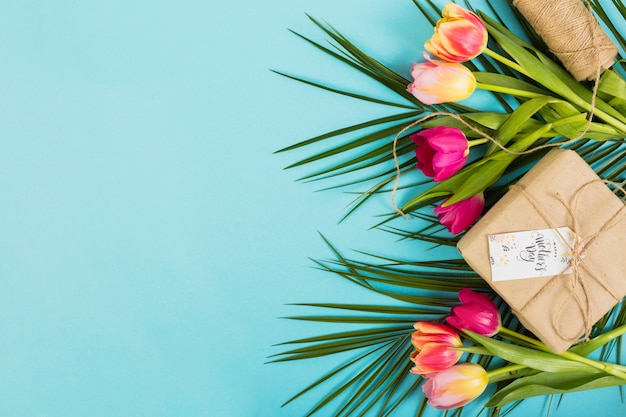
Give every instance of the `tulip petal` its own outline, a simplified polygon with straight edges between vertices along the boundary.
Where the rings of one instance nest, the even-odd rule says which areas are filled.
[[[445,202],[434,209],[434,213],[438,215],[439,221],[443,225],[453,234],[457,234],[468,228],[480,215],[484,207],[484,198],[482,193],[477,195],[453,204],[445,206]]]
[[[467,324],[466,323],[463,319],[454,312],[454,309],[452,309],[452,315],[447,317],[445,319],[447,323],[451,325],[451,326],[461,330],[466,329]]]
[[[415,151],[417,162],[417,168],[421,170],[425,175],[430,177],[434,177],[435,172],[432,166],[432,161],[436,153],[436,152],[429,144],[426,138],[420,135],[421,134],[411,135],[411,139],[418,145]]]
[[[435,181],[442,181],[452,176],[464,166],[469,154],[469,147],[467,139],[461,130],[455,127],[441,126],[423,130],[409,137],[417,146],[415,153],[417,160],[417,168],[423,171],[425,175],[433,177]]]
[[[453,234],[457,234],[468,228],[475,220],[481,214],[484,207],[484,201],[480,202],[476,200],[468,199],[462,207],[463,215],[459,215],[455,217],[453,222],[450,227],[450,229]]]
[[[462,353],[453,349],[462,346],[462,342],[458,334],[455,329],[448,325],[440,323],[428,322],[418,322],[413,325],[416,330],[412,335],[412,343],[416,350],[409,356],[415,365],[410,371],[412,373],[426,375],[446,369],[454,365],[460,358]]]
[[[469,289],[465,288],[459,291],[459,299],[462,304],[451,309],[451,315],[446,318],[446,322],[455,328],[462,330],[468,330],[484,336],[491,337],[499,331],[501,324],[501,318],[498,310],[496,306],[488,297],[483,294],[477,293]]]
[[[484,310],[475,305],[463,305],[454,307],[452,313],[457,317],[466,317],[462,326],[463,330],[468,330],[489,337],[494,335],[499,327],[498,319],[499,315],[495,314],[491,311]],[[467,319],[467,317],[471,317],[471,319]],[[448,322],[449,324],[453,325],[452,323]]]
[[[445,345],[434,343],[430,343],[423,346],[425,347],[420,352],[422,358],[420,362],[421,364],[430,366],[432,368],[440,367],[437,371],[441,370],[440,366],[444,365],[447,368],[455,364],[462,354],[460,351],[456,351]]]
[[[444,126],[440,126],[433,129],[440,129],[436,133],[438,135],[433,135],[427,140],[432,148],[437,151],[456,154],[462,154],[466,152],[468,148],[468,143],[466,137],[459,129]]]
[[[463,288],[458,292],[458,297],[461,302],[465,304],[471,303],[475,303],[486,309],[490,309],[497,310],[496,306],[493,303],[486,295],[473,291],[468,288]]]
[[[463,345],[458,334],[454,328],[446,324],[430,322],[418,322],[413,326],[417,329],[412,335],[412,342],[416,349],[421,350],[426,344],[431,343],[444,344],[448,346],[459,347]]]
[[[434,33],[430,39],[424,44],[425,49],[433,55],[450,62],[464,62],[472,59],[482,53],[487,44],[488,36],[487,30],[483,22],[476,14],[453,3],[447,3],[442,12],[442,18],[437,23],[434,29]]]
[[[434,408],[447,410],[463,406],[477,398],[485,389],[488,383],[488,377],[486,372],[483,368],[476,364],[469,363],[465,364],[455,365],[447,369],[431,375],[426,375],[427,380],[422,389],[425,395],[428,399],[428,404]]]
[[[467,157],[462,154],[437,153],[433,158],[432,162],[433,170],[437,173],[433,176],[434,181],[442,181],[451,177],[462,168],[465,164]]]
[[[417,330],[424,333],[437,334],[451,334],[456,335],[455,330],[449,326],[441,323],[425,321],[417,321],[413,327]]]
[[[435,104],[439,103],[459,101],[468,97],[473,93],[476,84],[476,80],[472,72],[461,64],[455,63],[431,60],[430,62],[414,63],[411,69],[411,74],[413,81],[406,89],[424,104]]]

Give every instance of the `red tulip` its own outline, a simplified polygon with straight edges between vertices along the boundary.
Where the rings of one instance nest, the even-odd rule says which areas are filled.
[[[460,101],[469,97],[475,89],[476,85],[476,79],[469,69],[460,64],[456,63],[440,61],[430,59],[425,53],[424,57],[429,61],[420,63],[414,63],[411,68],[411,74],[413,81],[407,88],[408,91],[424,104],[434,104]]]
[[[450,316],[446,318],[446,322],[452,326],[460,330],[467,330],[488,337],[495,335],[499,330],[501,326],[501,318],[497,307],[487,296],[475,292],[467,288],[464,288],[459,291],[459,299],[462,304],[452,308]]]
[[[443,225],[453,234],[458,234],[470,227],[477,219],[481,214],[484,208],[485,203],[483,194],[481,193],[467,199],[445,206],[445,202],[434,209],[434,213],[438,215],[439,222]]]
[[[425,49],[433,55],[450,62],[464,62],[472,59],[482,53],[487,44],[488,34],[486,27],[480,18],[475,14],[454,3],[447,3],[444,7],[442,14],[443,18],[438,21],[434,30],[435,32],[431,38],[424,45]]]
[[[463,406],[477,398],[485,389],[488,384],[488,376],[484,368],[476,364],[470,363],[459,364],[437,373],[426,376],[427,380],[422,388],[425,396],[429,399],[427,404],[437,409],[447,410]]]
[[[421,170],[427,176],[433,177],[434,181],[442,181],[449,178],[461,169],[467,160],[469,153],[469,145],[466,137],[460,129],[453,127],[440,126],[423,130],[410,136],[410,139],[417,144],[417,148],[415,152],[417,159],[417,168]]]
[[[424,375],[434,373],[453,366],[461,356],[463,352],[457,351],[453,348],[462,346],[462,342],[456,331],[450,326],[443,324],[431,322],[418,322],[413,325],[416,330],[412,335],[412,343],[416,350],[409,356],[415,365],[409,372]]]

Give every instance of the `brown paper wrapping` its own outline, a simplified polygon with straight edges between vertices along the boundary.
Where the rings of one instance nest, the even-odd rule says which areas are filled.
[[[595,323],[626,295],[626,211],[622,202],[599,178],[584,160],[573,151],[557,149],[551,151],[517,183],[521,187],[511,188],[458,243],[458,249],[468,263],[505,301],[516,315],[522,324],[556,353],[563,353],[584,334],[585,322]],[[602,231],[592,243],[586,247],[582,261],[584,265],[577,280],[573,285],[570,274],[492,282],[488,240],[488,235],[512,232],[551,228],[550,221],[556,227],[567,226],[584,238]],[[558,199],[557,194],[566,202],[572,201],[575,195],[578,200],[573,214],[578,224],[577,231],[573,226],[574,222],[565,205]],[[528,195],[540,206],[541,214],[532,204]],[[602,230],[610,219],[611,227]],[[575,300],[585,301],[584,307]]]

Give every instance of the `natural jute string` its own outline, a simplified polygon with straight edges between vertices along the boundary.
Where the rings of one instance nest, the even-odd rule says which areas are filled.
[[[584,278],[585,274],[590,277],[619,303],[620,299],[600,277],[587,267],[584,261],[584,254],[601,235],[617,225],[622,218],[626,205],[622,205],[596,232],[584,237],[580,235],[580,220],[578,214],[578,206],[581,195],[587,187],[600,183],[608,184],[613,186],[626,196],[626,191],[618,184],[608,181],[597,179],[582,185],[574,194],[570,203],[566,202],[560,194],[554,194],[558,200],[566,209],[571,219],[570,228],[576,235],[575,243],[571,246],[558,230],[558,226],[552,221],[549,215],[536,200],[523,186],[517,185],[511,186],[511,190],[521,193],[548,225],[552,229],[556,230],[562,240],[568,247],[572,254],[571,267],[568,284],[569,293],[557,310],[556,314],[552,318],[552,325],[555,332],[563,341],[576,342],[581,338],[577,335],[573,337],[564,335],[559,325],[560,319],[571,296],[580,310],[583,321],[583,328],[581,332],[585,341],[589,339],[593,324],[589,290]],[[554,285],[567,276],[566,270],[553,277],[519,310],[518,315],[525,312],[532,304],[538,300]],[[576,291],[577,287],[581,287],[583,298]]]
[[[568,71],[579,81],[593,79],[596,73],[608,68],[613,64],[618,48],[601,28],[591,11],[589,5],[585,5],[581,0],[516,0],[512,3],[522,14],[540,37],[544,40],[550,51],[556,55]]]

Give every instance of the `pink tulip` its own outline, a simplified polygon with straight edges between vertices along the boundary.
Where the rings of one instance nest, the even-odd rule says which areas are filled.
[[[481,193],[467,199],[445,206],[445,202],[434,209],[434,213],[438,215],[439,222],[446,227],[454,235],[458,234],[470,227],[482,213],[485,203],[483,194]]]
[[[427,404],[437,409],[447,410],[463,406],[477,398],[485,389],[488,384],[488,376],[486,372],[481,366],[471,363],[459,364],[437,373],[426,376],[427,380],[422,388],[425,396],[429,399]]]
[[[475,292],[467,288],[464,288],[459,291],[459,299],[462,304],[452,308],[450,316],[446,318],[446,322],[452,326],[460,330],[467,330],[488,337],[495,335],[499,330],[501,326],[501,318],[497,307],[487,296]]]
[[[430,59],[425,53],[425,58],[429,61],[420,63],[413,63],[411,70],[411,74],[413,81],[407,88],[408,91],[423,103],[428,105],[449,102],[459,101],[468,98],[473,92],[476,86],[476,79],[469,69],[460,64],[434,60]]]
[[[454,127],[440,126],[423,130],[410,136],[410,139],[417,144],[417,148],[415,152],[417,159],[417,168],[421,170],[426,175],[434,178],[434,181],[442,181],[449,178],[461,169],[467,160],[469,153],[469,144],[463,132],[459,129]]]
[[[433,55],[450,62],[463,62],[468,61],[481,54],[487,45],[488,35],[487,29],[481,19],[475,14],[451,2],[445,5],[442,14],[443,18],[438,21],[434,30],[434,34],[424,45],[425,49]]]
[[[409,356],[415,365],[409,372],[424,375],[434,373],[453,366],[461,356],[463,352],[457,351],[453,348],[462,346],[462,342],[456,331],[450,326],[443,324],[431,322],[418,322],[413,325],[416,330],[412,335],[412,343],[416,350]]]

